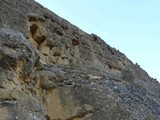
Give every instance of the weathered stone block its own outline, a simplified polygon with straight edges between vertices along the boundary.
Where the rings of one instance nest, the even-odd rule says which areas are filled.
[[[50,47],[48,46],[40,46],[40,49],[39,49],[41,53],[45,55],[49,55],[50,51]]]
[[[33,39],[39,44],[43,42],[46,38],[47,36],[47,30],[46,32],[45,28],[41,27],[37,29],[33,34]]]

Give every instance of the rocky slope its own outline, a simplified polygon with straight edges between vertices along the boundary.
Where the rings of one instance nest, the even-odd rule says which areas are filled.
[[[0,0],[0,117],[1,120],[160,120],[160,84],[155,80],[148,76],[148,74],[137,65],[133,64],[124,54],[109,46],[97,36],[93,34],[90,35],[81,30],[67,21],[58,16],[32,0]]]

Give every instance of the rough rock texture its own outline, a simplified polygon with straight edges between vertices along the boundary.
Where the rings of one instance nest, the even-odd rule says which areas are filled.
[[[160,84],[155,80],[148,76],[148,74],[137,65],[133,64],[125,55],[108,45],[100,38],[93,34],[89,35],[73,25],[32,0],[0,0],[0,119],[3,120],[160,120]]]

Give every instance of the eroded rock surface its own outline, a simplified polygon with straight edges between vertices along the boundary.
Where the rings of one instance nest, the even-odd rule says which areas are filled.
[[[134,64],[122,53],[106,44],[102,39],[94,34],[89,35],[75,26],[45,8],[32,0],[0,0],[0,7],[0,79],[0,119],[3,120],[160,120],[160,84],[155,80],[148,76],[148,74],[136,64]]]

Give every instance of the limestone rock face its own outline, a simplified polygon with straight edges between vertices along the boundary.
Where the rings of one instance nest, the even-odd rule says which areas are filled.
[[[160,120],[160,84],[155,80],[148,76],[148,74],[136,64],[134,64],[122,53],[106,44],[102,39],[94,34],[88,34],[78,28],[45,8],[39,4],[32,0],[1,0],[0,3],[0,80],[0,119],[3,120]]]

